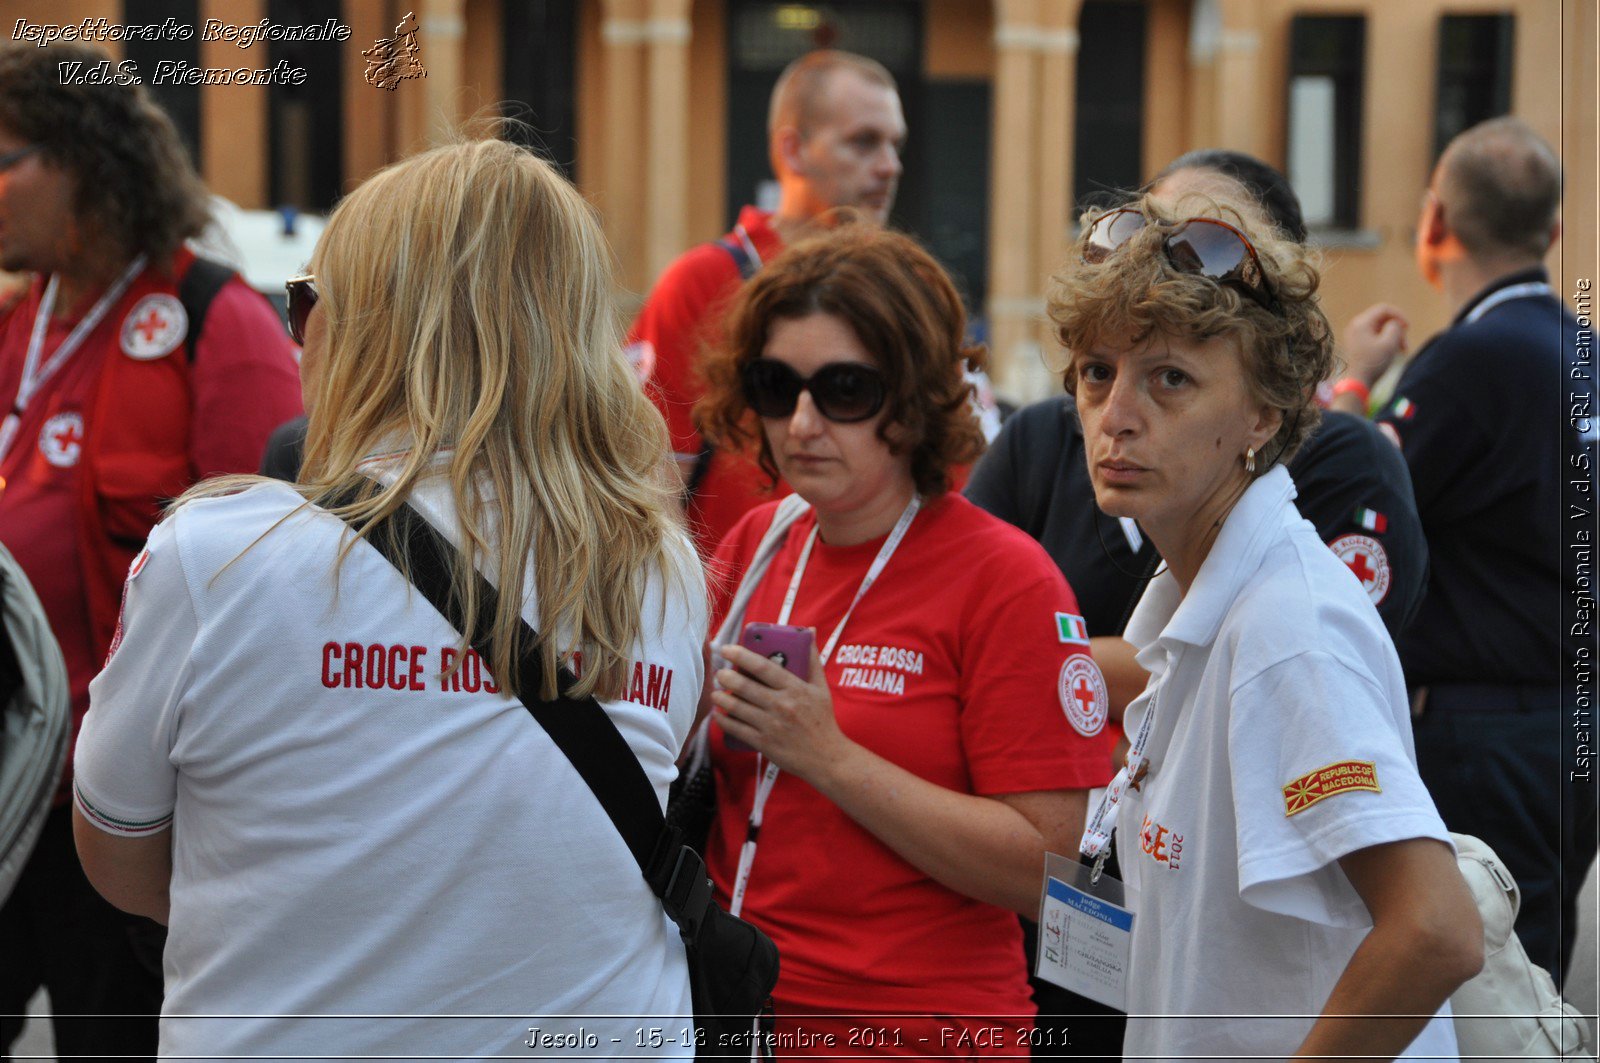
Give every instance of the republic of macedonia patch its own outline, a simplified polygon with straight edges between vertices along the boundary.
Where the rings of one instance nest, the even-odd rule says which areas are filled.
[[[1345,761],[1335,763],[1312,771],[1289,783],[1283,789],[1287,816],[1292,816],[1327,798],[1347,791],[1358,790],[1381,792],[1373,762]]]

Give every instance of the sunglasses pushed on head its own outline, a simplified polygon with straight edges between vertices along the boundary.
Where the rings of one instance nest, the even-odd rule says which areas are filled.
[[[1278,312],[1278,303],[1270,288],[1255,248],[1241,231],[1225,222],[1213,218],[1194,217],[1173,223],[1161,243],[1168,263],[1179,272],[1197,275],[1234,287],[1271,312]],[[1082,259],[1089,264],[1097,264],[1105,261],[1152,221],[1140,209],[1124,207],[1104,213],[1088,226],[1083,242]],[[1155,224],[1167,227],[1158,218]]]

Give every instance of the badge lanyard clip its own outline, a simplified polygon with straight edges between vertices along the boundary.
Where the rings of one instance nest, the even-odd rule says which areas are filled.
[[[1131,745],[1124,764],[1107,788],[1080,841],[1080,855],[1092,860],[1091,885],[1098,883],[1109,855],[1112,836],[1115,830],[1115,810],[1125,791],[1130,786],[1137,789],[1148,770],[1149,762],[1144,753],[1150,737],[1157,711],[1161,685],[1159,680],[1150,692],[1150,702]]]

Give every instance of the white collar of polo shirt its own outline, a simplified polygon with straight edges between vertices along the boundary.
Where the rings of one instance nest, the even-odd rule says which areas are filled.
[[[1286,468],[1280,463],[1249,486],[1226,519],[1186,596],[1181,594],[1175,577],[1166,570],[1153,580],[1127,623],[1124,638],[1136,648],[1138,663],[1148,671],[1164,667],[1168,649],[1175,643],[1203,646],[1213,643],[1224,617],[1253,573],[1258,569],[1274,527],[1282,523],[1284,505],[1296,498],[1296,489]]]

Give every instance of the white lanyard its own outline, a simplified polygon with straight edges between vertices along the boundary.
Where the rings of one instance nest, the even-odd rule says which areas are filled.
[[[1473,324],[1490,310],[1503,303],[1517,299],[1545,296],[1554,296],[1554,288],[1546,282],[1527,282],[1506,287],[1493,293],[1480,302],[1463,320],[1463,324]]]
[[[741,909],[755,854],[765,806],[780,772],[777,765],[758,755],[756,764],[758,779],[745,839],[741,851],[729,909],[730,914],[738,915]],[[826,665],[853,611],[882,572],[902,541],[921,505],[920,497],[913,495],[867,572],[850,605],[819,654],[822,664]],[[807,539],[790,582],[778,619],[778,624],[787,624],[797,596],[801,580],[818,536],[815,524]]]
[[[98,300],[41,367],[44,337],[55,306],[59,277],[53,274],[46,287],[36,314],[25,358],[22,376],[12,410],[0,424],[0,461],[7,456],[19,430],[21,417],[34,394],[67,362],[84,340],[99,324],[109,310],[120,298],[145,265],[147,257],[140,255],[134,259],[120,277]]]
[[[1091,883],[1097,882],[1110,851],[1109,847],[1115,828],[1114,812],[1127,787],[1133,785],[1136,789],[1150,763],[1144,755],[1155,719],[1161,684],[1159,680],[1150,692],[1150,702],[1131,745],[1123,766],[1106,789],[1080,843],[1080,854],[1093,860]]]
[[[762,258],[742,224],[736,224],[734,230],[744,249],[758,271],[763,265]]]

